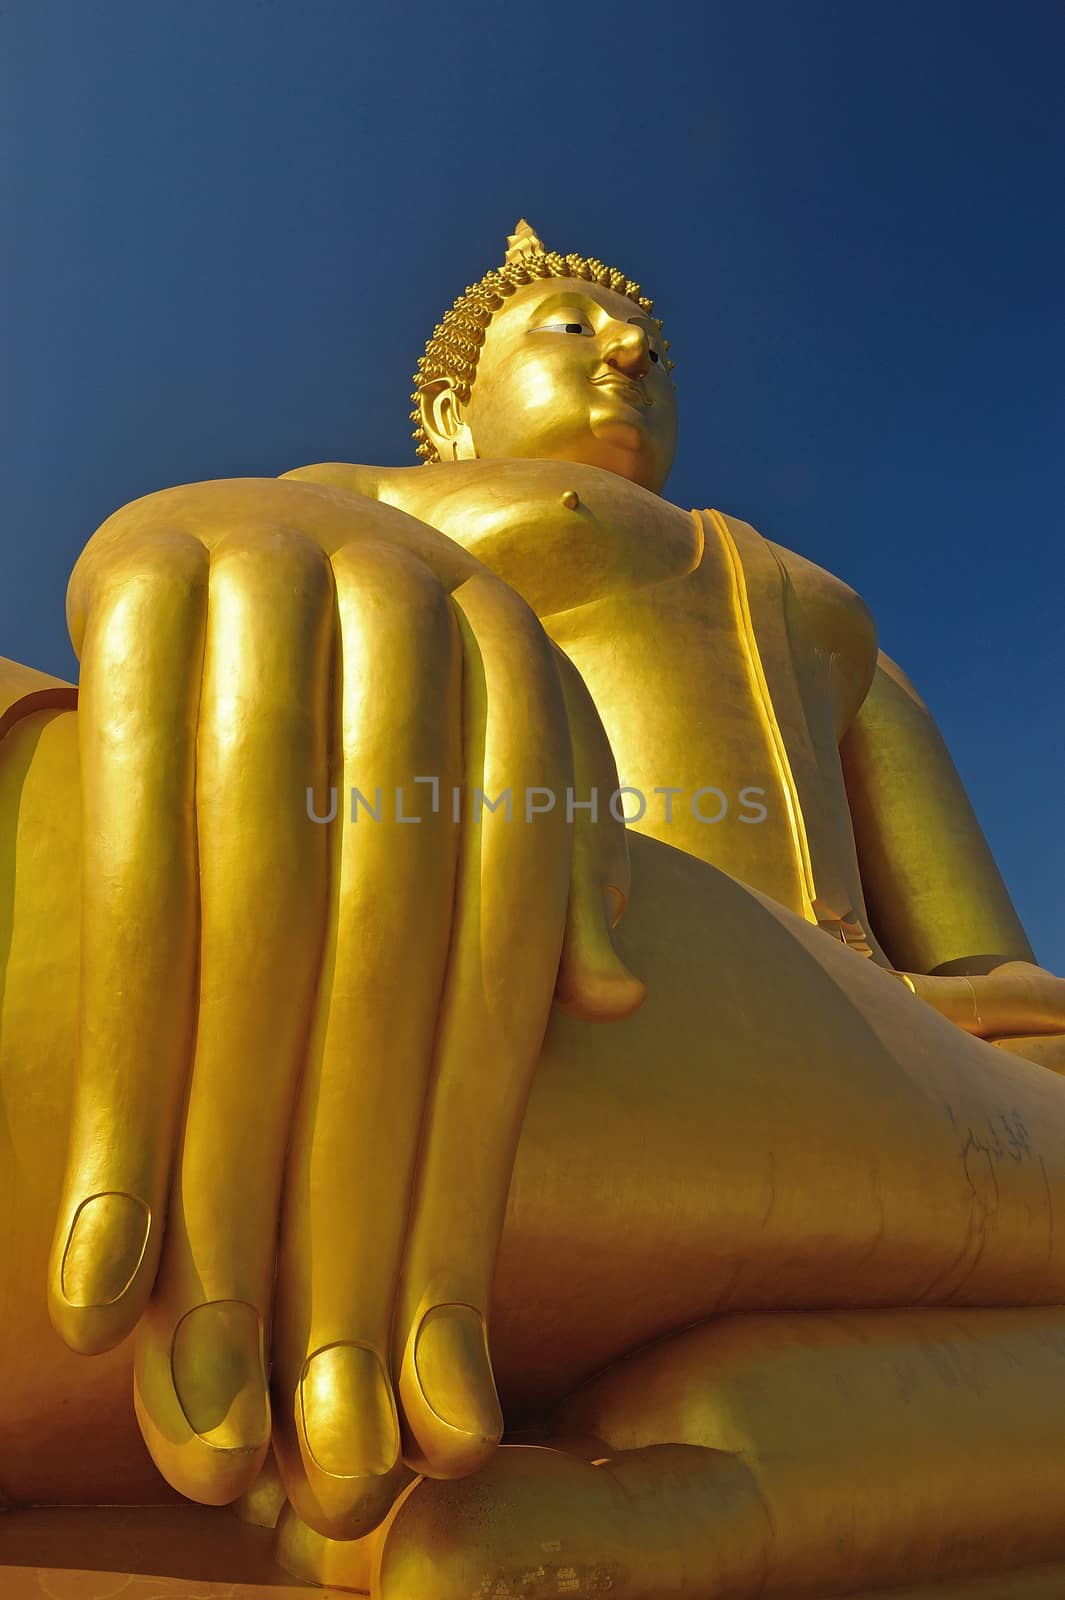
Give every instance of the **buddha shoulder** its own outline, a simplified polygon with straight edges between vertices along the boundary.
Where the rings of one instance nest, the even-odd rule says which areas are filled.
[[[576,608],[609,595],[683,576],[699,562],[702,539],[700,524],[692,514],[609,471],[576,463],[512,459],[463,461],[416,468],[374,468],[333,463],[299,469],[287,476],[334,485],[385,502],[427,523],[454,540],[517,590],[541,617]]]

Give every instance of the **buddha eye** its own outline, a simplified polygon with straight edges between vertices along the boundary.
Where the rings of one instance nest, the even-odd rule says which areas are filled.
[[[594,329],[585,322],[575,321],[568,321],[564,323],[560,322],[542,324],[537,331],[552,332],[563,332],[573,335],[579,335],[594,336]]]
[[[652,348],[649,351],[651,361],[657,363],[660,361],[660,357],[657,351]]]

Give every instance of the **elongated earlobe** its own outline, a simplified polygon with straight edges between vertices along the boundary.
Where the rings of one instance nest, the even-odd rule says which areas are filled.
[[[470,430],[464,419],[462,404],[450,379],[442,378],[420,389],[418,401],[423,429],[434,447],[440,461],[444,462],[477,458],[477,453]]]

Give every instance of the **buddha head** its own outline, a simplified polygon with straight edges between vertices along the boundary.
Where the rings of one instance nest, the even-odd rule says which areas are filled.
[[[609,470],[657,493],[665,485],[676,446],[676,404],[667,344],[640,285],[595,259],[549,253],[527,223],[521,220],[509,239],[505,262],[458,298],[437,327],[415,374],[412,414],[419,454],[426,464],[481,458],[516,458],[578,462]]]

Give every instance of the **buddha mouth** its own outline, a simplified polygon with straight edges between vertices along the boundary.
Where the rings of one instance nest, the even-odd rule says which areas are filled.
[[[648,408],[655,403],[641,382],[616,372],[610,372],[589,380],[595,386],[608,388],[628,403],[638,407]]]

